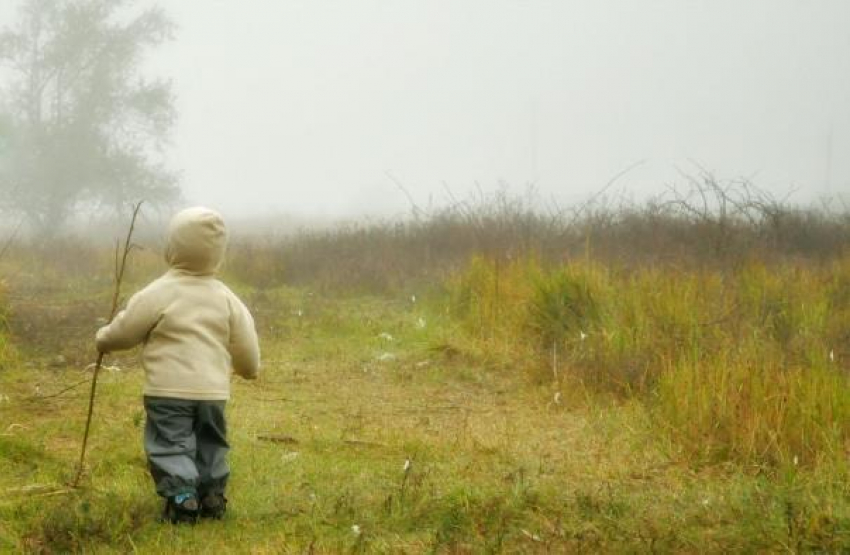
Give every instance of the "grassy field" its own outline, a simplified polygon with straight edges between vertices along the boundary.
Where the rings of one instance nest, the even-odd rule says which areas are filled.
[[[110,302],[112,250],[79,239],[49,245],[15,241],[0,260],[0,552],[381,552],[402,553],[557,552],[849,552],[850,541],[850,215],[785,208],[751,191],[707,180],[695,190],[674,195],[671,201],[612,211],[589,204],[560,215],[543,214],[501,197],[396,222],[356,225],[280,238],[235,237],[224,275],[255,314],[263,350],[264,370],[257,382],[235,380],[229,413],[232,475],[227,519],[178,528],[157,522],[162,505],[153,492],[142,451],[142,372],[133,353],[108,358],[100,382],[84,486],[71,490],[84,426],[95,331]],[[133,253],[126,293],[134,291],[164,270],[154,232]]]
[[[400,296],[326,296],[305,288],[254,289],[246,286],[239,290],[255,310],[263,341],[265,369],[259,382],[236,382],[228,410],[232,447],[231,510],[224,522],[205,522],[196,527],[174,527],[156,522],[161,504],[152,491],[142,452],[141,372],[131,356],[109,360],[100,384],[85,487],[71,492],[64,485],[73,477],[87,402],[87,383],[62,391],[89,378],[82,362],[93,355],[83,341],[96,326],[81,324],[6,354],[0,400],[0,492],[0,550],[127,552],[372,552],[685,552],[850,550],[850,494],[846,467],[836,464],[755,468],[733,462],[693,465],[668,435],[660,434],[645,401],[557,381],[544,381],[488,354],[441,302]],[[95,312],[97,282],[70,291],[52,291],[54,312],[75,311],[83,321]],[[42,316],[19,314],[47,326]]]

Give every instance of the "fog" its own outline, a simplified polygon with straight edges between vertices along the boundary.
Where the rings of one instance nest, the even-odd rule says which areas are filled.
[[[601,189],[611,178],[629,168],[610,192],[639,200],[660,192],[700,165],[725,178],[749,177],[760,187],[802,203],[850,193],[850,3],[843,0],[649,1],[361,0],[357,2],[254,0],[247,2],[199,0],[159,1],[178,26],[175,37],[148,60],[148,72],[172,78],[179,116],[168,157],[182,173],[181,184],[187,204],[206,204],[231,215],[297,214],[319,216],[404,214],[414,203],[422,207],[501,188],[520,195],[533,188],[540,202],[575,203]],[[5,25],[12,13],[8,3],[0,14]]]

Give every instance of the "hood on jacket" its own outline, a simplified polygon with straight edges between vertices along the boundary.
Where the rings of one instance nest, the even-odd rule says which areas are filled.
[[[166,260],[173,269],[181,270],[194,275],[210,275],[215,273],[223,261],[227,240],[227,232],[222,216],[215,211],[201,206],[186,209],[178,213],[172,218],[169,228],[169,235],[165,255]]]

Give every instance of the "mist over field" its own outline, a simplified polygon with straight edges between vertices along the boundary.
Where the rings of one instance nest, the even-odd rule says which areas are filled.
[[[0,10],[0,552],[445,553],[850,553],[850,11],[845,0],[654,1],[444,0],[436,1],[4,0]]]
[[[755,1],[749,2],[417,2],[293,3],[261,1],[248,4],[184,2],[168,7],[180,28],[174,43],[163,48],[162,70],[173,76],[182,120],[176,132],[177,157],[185,168],[186,196],[243,211],[291,210],[296,212],[341,214],[394,213],[409,210],[408,201],[392,181],[399,180],[418,204],[448,202],[446,188],[459,197],[479,186],[490,191],[503,182],[518,194],[533,183],[543,201],[576,202],[603,187],[610,178],[633,164],[644,161],[618,183],[618,190],[640,199],[663,191],[665,184],[680,180],[675,168],[692,173],[691,159],[727,178],[748,177],[780,196],[797,189],[796,199],[805,202],[850,190],[850,161],[840,153],[850,151],[850,40],[843,22],[850,19],[850,7],[844,2]],[[229,194],[235,189],[250,192],[252,199]]]
[[[175,25],[171,38],[145,53],[144,72],[171,80],[176,120],[164,148],[168,163],[178,174],[184,204],[209,204],[230,216],[293,215],[339,218],[365,215],[400,216],[416,206],[443,205],[479,192],[505,189],[518,196],[533,188],[541,206],[581,203],[629,167],[608,194],[640,200],[661,193],[699,165],[726,179],[747,178],[776,196],[804,204],[843,196],[850,185],[850,104],[850,43],[844,22],[850,19],[850,5],[841,1],[756,0],[745,2],[518,2],[514,1],[305,3],[258,0],[242,3],[191,0],[158,4]],[[15,0],[0,6],[0,22],[5,26],[15,21]]]

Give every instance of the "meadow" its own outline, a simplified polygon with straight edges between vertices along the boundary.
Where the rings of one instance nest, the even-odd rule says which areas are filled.
[[[720,183],[703,175],[688,188],[642,206],[589,203],[572,209],[540,211],[529,201],[498,196],[461,201],[441,210],[416,210],[405,222],[371,222],[276,237],[234,236],[223,276],[255,313],[263,350],[264,372],[257,382],[236,381],[228,412],[232,443],[230,509],[225,521],[175,527],[156,522],[161,507],[149,482],[142,449],[141,371],[133,353],[108,358],[101,375],[84,487],[71,490],[87,407],[93,333],[110,306],[112,253],[110,247],[76,239],[46,246],[22,239],[11,244],[0,261],[3,279],[0,348],[0,550],[38,552],[390,552],[394,553],[567,552],[842,552],[850,548],[850,213],[787,207],[741,183]],[[132,253],[126,295],[165,269],[155,240]]]

